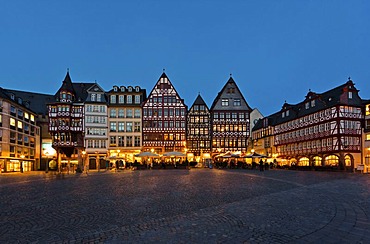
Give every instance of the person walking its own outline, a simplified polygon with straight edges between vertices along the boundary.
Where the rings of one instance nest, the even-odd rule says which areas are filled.
[[[262,159],[260,159],[259,164],[260,171],[264,171],[264,164]]]

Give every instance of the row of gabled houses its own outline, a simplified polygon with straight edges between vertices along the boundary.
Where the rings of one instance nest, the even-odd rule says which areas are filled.
[[[134,156],[142,152],[148,151],[161,155],[167,152],[180,152],[187,156],[181,158],[202,163],[212,160],[247,160],[243,156],[255,152],[265,156],[267,161],[284,166],[311,167],[334,167],[351,170],[369,165],[370,143],[370,101],[359,98],[358,91],[351,80],[322,94],[309,91],[304,101],[297,104],[284,103],[281,111],[265,117],[258,110],[250,107],[231,75],[209,108],[199,93],[191,107],[187,106],[164,71],[148,95],[145,89],[138,86],[115,86],[107,92],[96,82],[73,82],[68,71],[60,88],[55,94],[51,95],[4,89],[0,90],[1,114],[1,130],[0,165],[3,172],[70,168],[88,165],[90,169],[99,169],[107,167],[107,163],[119,161],[124,163],[145,160]]]

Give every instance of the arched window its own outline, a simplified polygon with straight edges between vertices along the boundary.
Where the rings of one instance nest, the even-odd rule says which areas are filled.
[[[329,155],[331,156],[327,156],[325,159],[325,165],[330,166],[338,166],[339,162],[339,160],[338,156],[334,155]]]
[[[309,159],[306,157],[302,157],[304,158],[300,158],[298,164],[298,166],[309,166]]]
[[[350,156],[348,155],[346,155],[345,158],[345,166],[350,167],[351,165],[351,161],[352,161]]]
[[[321,166],[322,164],[322,158],[318,156],[316,156],[313,158],[313,162],[314,166]]]

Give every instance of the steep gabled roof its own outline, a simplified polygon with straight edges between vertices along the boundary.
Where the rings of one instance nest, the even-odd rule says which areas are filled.
[[[182,104],[186,106],[187,107],[184,101],[185,100],[181,98],[179,94],[176,90],[174,86],[172,84],[170,80],[165,73],[166,72],[163,72],[155,85],[152,89],[147,98],[149,98],[153,96],[158,90],[162,93],[165,91],[167,91],[167,93],[171,93],[176,94],[177,97],[181,100]],[[164,84],[162,81],[163,79],[165,82]]]
[[[242,93],[236,83],[232,77],[229,78],[229,79],[218,94],[216,98],[214,100],[210,109],[210,110],[214,110],[224,95],[225,97],[231,97],[231,95],[229,95],[227,96],[227,91],[229,87],[232,87],[236,89],[235,97],[237,97],[241,99],[241,107],[243,107],[247,110],[252,111],[251,107],[249,106],[244,97]]]
[[[195,100],[193,104],[190,109],[191,110],[194,106],[195,105],[204,105],[209,112],[209,109],[207,105],[199,93]]]

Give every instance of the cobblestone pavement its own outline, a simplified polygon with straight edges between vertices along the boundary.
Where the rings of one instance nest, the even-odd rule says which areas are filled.
[[[50,172],[31,172],[0,175],[0,243],[201,243],[370,243],[370,175],[332,172],[310,172],[279,170],[260,171],[240,170],[194,169],[190,170],[151,170],[111,172],[91,172],[87,174],[56,175]]]

